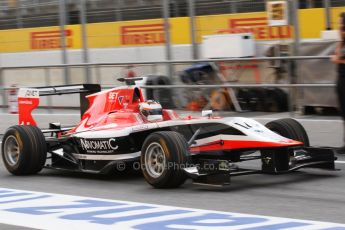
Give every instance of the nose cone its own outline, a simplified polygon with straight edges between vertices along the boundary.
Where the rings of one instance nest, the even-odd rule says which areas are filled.
[[[260,123],[252,119],[246,118],[234,118],[231,122],[231,123],[233,127],[238,129],[242,132],[248,137],[247,140],[250,141],[257,141],[267,143],[271,143],[273,147],[274,146],[288,146],[303,145],[303,143],[299,141],[293,140],[290,139],[282,136],[270,130],[266,127]]]

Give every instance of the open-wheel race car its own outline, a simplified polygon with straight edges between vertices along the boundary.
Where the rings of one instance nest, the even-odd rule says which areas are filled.
[[[120,163],[127,162],[138,163],[146,181],[155,188],[168,188],[177,187],[184,183],[187,178],[191,178],[195,183],[222,186],[230,184],[230,177],[257,173],[280,174],[306,167],[335,170],[335,157],[332,148],[310,147],[307,134],[301,124],[290,118],[272,121],[264,126],[253,119],[236,117],[216,117],[206,112],[205,116],[197,118],[190,116],[182,118],[172,110],[163,109],[159,103],[154,101],[145,101],[141,90],[134,82],[140,78],[131,79],[120,79],[128,85],[102,91],[99,85],[92,84],[32,88],[21,88],[18,93],[19,115],[19,124],[8,128],[2,139],[2,156],[4,164],[9,172],[15,175],[36,174],[44,168],[94,173],[109,173]],[[68,94],[79,93],[80,97],[82,118],[78,124],[73,127],[65,127],[53,121],[46,130],[38,128],[31,113],[39,104],[39,98],[43,96]],[[260,161],[258,170],[239,168],[240,162],[254,160]]]

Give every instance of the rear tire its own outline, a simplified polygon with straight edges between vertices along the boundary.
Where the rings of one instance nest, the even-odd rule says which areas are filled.
[[[40,129],[35,126],[27,126],[17,125],[9,128],[6,132],[3,138],[2,147],[2,158],[5,166],[9,172],[15,175],[26,175],[35,174],[41,171],[46,161],[47,153],[47,148],[44,136]]]
[[[265,126],[272,131],[278,134],[287,138],[302,142],[303,142],[305,147],[310,145],[308,136],[303,126],[297,121],[293,119],[289,118],[284,118],[286,119],[281,119],[269,122]]]
[[[171,131],[163,131],[150,134],[145,141],[142,148],[141,160],[142,170],[145,180],[151,185],[156,188],[174,188],[178,187],[184,183],[187,177],[183,169],[188,162],[188,144],[184,137],[179,133]]]

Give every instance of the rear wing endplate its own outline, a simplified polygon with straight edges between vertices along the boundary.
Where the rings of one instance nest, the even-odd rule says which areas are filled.
[[[86,97],[87,95],[99,92],[101,91],[101,86],[98,84],[77,84],[73,85],[65,85],[42,87],[20,88],[18,92],[18,104],[19,120],[19,124],[26,125],[37,125],[35,121],[32,116],[32,111],[39,106],[39,100],[40,96],[64,95],[67,94],[80,94],[80,112],[82,116],[87,109],[89,105],[88,99]]]

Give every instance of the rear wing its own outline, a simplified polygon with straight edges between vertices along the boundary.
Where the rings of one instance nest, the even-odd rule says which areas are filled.
[[[19,124],[24,125],[37,125],[31,114],[34,109],[38,107],[39,103],[39,98],[42,96],[63,95],[68,94],[80,94],[80,112],[82,116],[87,109],[89,105],[88,99],[86,97],[87,95],[99,92],[102,90],[99,84],[76,84],[74,85],[65,85],[42,87],[20,88],[18,92],[18,104],[19,120]]]

